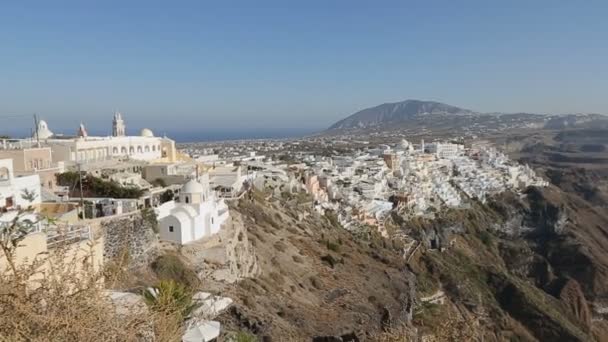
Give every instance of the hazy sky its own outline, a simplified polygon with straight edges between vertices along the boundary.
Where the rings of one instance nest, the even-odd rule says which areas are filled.
[[[576,112],[608,112],[608,1],[353,1],[181,1],[13,1],[0,3],[0,132],[5,125],[29,125],[30,117],[7,120],[1,117],[39,113],[55,130],[75,129],[80,119],[97,131],[108,130],[113,109],[121,109],[131,130],[145,126],[173,131],[246,130],[264,128],[322,128],[359,109],[383,103],[409,99],[430,99],[481,111]]]

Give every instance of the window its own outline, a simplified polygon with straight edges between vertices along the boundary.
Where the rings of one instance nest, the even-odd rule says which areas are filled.
[[[189,203],[189,197],[186,196],[185,199],[185,203]]]
[[[174,227],[173,226],[169,226],[169,232],[174,232]]]
[[[214,219],[212,216],[211,221],[212,225],[214,223]]]

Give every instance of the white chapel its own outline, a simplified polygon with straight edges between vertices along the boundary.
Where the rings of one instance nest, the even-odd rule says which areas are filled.
[[[228,207],[222,199],[216,197],[213,191],[210,190],[208,174],[203,174],[199,179],[200,181],[193,179],[184,184],[180,191],[178,200],[170,201],[163,204],[156,209],[159,223],[159,234],[161,239],[174,242],[179,244],[183,244],[203,238],[214,234],[218,232],[222,224],[228,219],[229,215]]]

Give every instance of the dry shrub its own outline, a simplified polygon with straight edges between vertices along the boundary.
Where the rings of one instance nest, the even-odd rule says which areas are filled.
[[[404,324],[392,327],[387,327],[383,332],[371,335],[371,341],[380,342],[403,342],[418,341],[418,335],[416,329]]]
[[[277,251],[281,252],[285,252],[287,248],[286,244],[280,241],[276,241],[278,242],[275,242],[274,247]]]
[[[315,277],[310,277],[310,281],[312,286],[316,289],[321,289],[322,287],[322,285],[319,279]]]
[[[151,264],[151,268],[160,280],[172,280],[179,284],[183,284],[192,289],[197,289],[200,285],[200,281],[194,270],[184,263],[184,261],[176,254],[172,253],[158,256]]]
[[[423,334],[414,327],[404,324],[385,327],[384,331],[380,333],[371,336],[371,341],[386,342],[402,342],[417,341],[421,340],[431,342],[473,341],[477,341],[481,340],[480,331],[476,320],[467,320],[461,317],[452,317],[444,320],[436,326],[432,334]]]
[[[299,263],[303,263],[303,259],[302,257],[297,255],[293,255],[292,258],[294,262]]]
[[[272,279],[273,283],[279,285],[281,285],[285,283],[285,279],[284,278],[280,273],[276,272],[270,272],[269,274],[269,278]]]
[[[148,310],[143,304],[130,310],[117,311],[104,288],[103,270],[94,267],[92,248],[90,254],[82,258],[71,257],[68,245],[53,249],[45,256],[36,262],[9,269],[0,274],[0,341],[176,341],[181,337],[181,321],[176,317]]]

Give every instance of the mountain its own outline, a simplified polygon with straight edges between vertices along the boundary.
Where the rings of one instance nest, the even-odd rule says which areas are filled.
[[[351,115],[344,119],[337,122],[328,129],[333,130],[353,128],[362,128],[400,123],[416,118],[432,115],[469,115],[477,113],[470,110],[432,101],[410,100],[406,100],[401,102],[383,104],[362,110]]]

